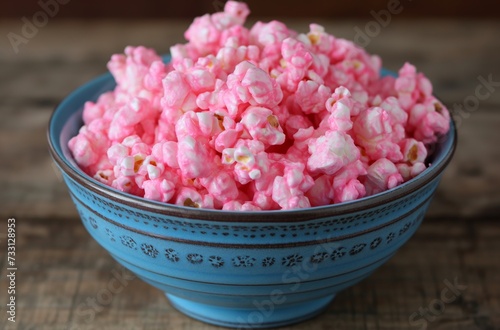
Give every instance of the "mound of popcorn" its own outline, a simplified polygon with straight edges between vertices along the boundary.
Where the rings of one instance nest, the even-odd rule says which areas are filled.
[[[297,33],[279,21],[257,22],[249,29],[243,26],[250,10],[244,3],[228,1],[223,12],[197,17],[185,33],[187,43],[171,46],[171,60],[167,65],[154,50],[143,47],[126,47],[125,54],[113,55],[107,66],[118,84],[114,90],[101,95],[96,102],[86,102],[83,113],[84,125],[68,144],[77,163],[88,174],[103,183],[121,191],[157,201],[191,207],[243,211],[272,210],[302,208],[346,202],[393,188],[425,171],[429,146],[449,130],[450,116],[445,106],[433,96],[431,82],[411,64],[404,64],[397,77],[381,76],[381,59],[350,42],[327,34],[322,26],[311,24],[309,33]]]

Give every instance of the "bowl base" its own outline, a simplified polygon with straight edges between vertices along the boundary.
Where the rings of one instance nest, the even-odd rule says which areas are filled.
[[[332,295],[312,301],[288,305],[287,304],[248,308],[235,308],[210,305],[193,301],[175,296],[167,293],[166,295],[173,307],[186,315],[204,322],[219,326],[240,329],[256,329],[280,327],[303,321],[313,317],[322,312],[329,304],[333,299],[335,295]]]

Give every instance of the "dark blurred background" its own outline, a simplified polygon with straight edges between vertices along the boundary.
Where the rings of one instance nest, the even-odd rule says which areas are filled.
[[[443,0],[432,1],[422,0],[378,0],[364,1],[290,0],[266,1],[248,0],[247,2],[252,11],[252,15],[256,17],[296,17],[349,18],[370,18],[372,10],[387,8],[392,3],[396,7],[398,2],[404,9],[401,13],[400,17],[411,18],[500,18],[500,0],[487,0],[465,1]],[[136,2],[132,1],[110,0],[58,0],[58,3],[66,5],[63,11],[57,14],[57,19],[70,18],[190,18],[209,12],[220,11],[223,7],[225,0],[186,0],[176,1],[154,0]],[[56,0],[24,1],[9,1],[3,1],[0,12],[0,17],[7,18],[18,18],[40,10],[40,2],[49,3]]]

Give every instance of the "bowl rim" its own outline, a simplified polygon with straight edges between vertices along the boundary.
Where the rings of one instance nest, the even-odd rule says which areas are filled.
[[[48,123],[47,134],[50,155],[60,170],[75,182],[96,194],[127,206],[148,212],[185,219],[214,221],[234,223],[245,222],[275,222],[284,223],[305,221],[330,216],[337,216],[361,212],[397,200],[422,188],[440,176],[451,160],[456,149],[457,141],[457,132],[453,116],[450,116],[450,128],[447,134],[438,136],[438,144],[448,144],[448,148],[442,151],[444,155],[436,162],[427,167],[422,173],[394,188],[369,196],[347,202],[307,208],[286,210],[236,211],[231,211],[190,207],[150,200],[117,190],[98,181],[70,163],[57,146],[60,145],[60,135],[54,136],[54,128],[61,113],[70,111],[69,115],[73,115],[82,109],[83,104],[77,107],[72,106],[83,92],[93,86],[101,86],[115,81],[109,72],[88,81],[71,92],[56,106],[52,113]],[[381,75],[395,74],[383,69]],[[109,89],[101,89],[96,97]],[[76,109],[67,110],[68,107]]]

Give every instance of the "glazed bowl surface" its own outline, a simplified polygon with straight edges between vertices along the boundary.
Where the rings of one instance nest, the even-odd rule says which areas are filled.
[[[89,100],[96,100],[99,95],[114,88],[115,84],[111,74],[105,74],[80,87],[63,100],[50,119],[48,135],[51,156],[61,171],[69,192],[84,225],[90,234],[114,259],[143,280],[164,292],[174,307],[191,317],[222,326],[238,328],[261,328],[281,326],[305,320],[317,314],[327,307],[337,293],[361,281],[393,256],[398,249],[412,236],[421,223],[444,170],[451,159],[456,145],[456,133],[453,121],[447,135],[441,137],[434,147],[429,166],[421,175],[391,190],[354,201],[335,205],[283,211],[235,212],[191,208],[152,201],[118,191],[91,178],[78,167],[67,146],[70,138],[76,135],[83,123],[81,118],[84,103]]]

